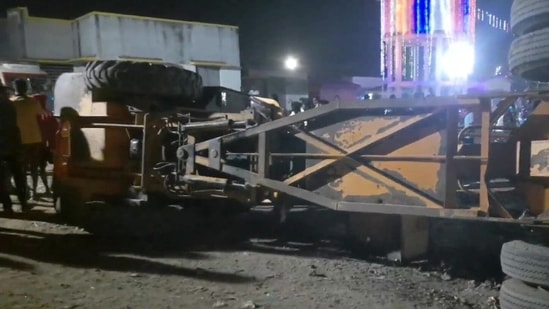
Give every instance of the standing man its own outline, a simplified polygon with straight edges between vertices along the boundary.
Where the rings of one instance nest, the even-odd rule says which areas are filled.
[[[38,120],[45,112],[37,101],[27,95],[28,88],[26,80],[18,79],[14,81],[15,87],[15,97],[13,100],[17,115],[17,124],[19,128],[21,136],[21,140],[23,148],[23,160],[25,175],[30,171],[34,187],[38,180],[38,170],[43,147],[42,135]]]
[[[16,187],[15,188],[23,211],[27,210],[28,206],[26,198],[26,192],[27,188],[26,179],[21,162],[21,141],[19,129],[17,125],[17,117],[16,110],[9,99],[11,89],[0,84],[0,203],[2,203],[4,212],[9,215],[13,214],[12,203],[10,197],[10,173],[14,178]]]
[[[303,108],[302,103],[297,101],[293,101],[292,103],[291,101],[291,111],[289,115],[290,116],[296,115],[298,113],[303,112]]]
[[[43,144],[41,154],[39,160],[39,175],[45,187],[45,193],[47,196],[51,196],[51,191],[48,183],[46,170],[48,162],[53,164],[53,153],[55,145],[55,138],[58,127],[58,123],[52,113],[47,109],[47,96],[40,94],[32,96],[40,105],[45,112],[38,120],[40,129],[42,134],[42,140]],[[37,196],[37,183],[33,181],[32,188],[33,196]]]

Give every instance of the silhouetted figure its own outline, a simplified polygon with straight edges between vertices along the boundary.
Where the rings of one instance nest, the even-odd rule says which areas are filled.
[[[23,167],[21,153],[22,149],[20,133],[17,123],[17,113],[9,98],[10,94],[10,88],[0,85],[0,201],[3,205],[4,212],[9,215],[13,213],[12,204],[10,197],[10,181],[13,176],[15,183],[15,189],[23,211],[27,211],[28,207],[26,196],[27,185]]]
[[[291,102],[291,109],[290,116],[291,116],[304,111],[303,108],[303,104],[301,102],[295,101],[293,102]]]
[[[42,136],[42,150],[39,159],[39,175],[45,187],[45,194],[49,196],[51,195],[51,190],[47,178],[46,170],[48,162],[53,164],[53,153],[55,145],[55,138],[58,126],[57,121],[51,112],[47,111],[46,107],[47,101],[47,96],[43,95],[36,95],[32,97],[38,101],[42,109],[45,111],[45,114],[39,118],[39,125]],[[33,186],[34,194],[36,194],[36,188],[34,187]]]

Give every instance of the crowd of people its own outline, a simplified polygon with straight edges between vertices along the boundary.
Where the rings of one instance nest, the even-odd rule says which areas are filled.
[[[52,154],[57,123],[51,112],[47,111],[45,97],[40,95],[29,96],[27,80],[19,79],[14,81],[14,89],[0,84],[0,202],[6,215],[13,214],[12,202],[10,196],[14,190],[18,198],[23,212],[30,209],[28,200],[30,196],[29,187],[27,181],[27,174],[30,173],[32,181],[32,198],[36,200],[39,173],[46,189],[46,194],[51,194],[46,175],[46,169],[47,163],[52,161]],[[12,188],[12,178],[16,186]]]

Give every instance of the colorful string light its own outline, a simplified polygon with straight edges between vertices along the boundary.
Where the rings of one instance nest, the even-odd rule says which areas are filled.
[[[431,34],[443,32],[449,35],[457,35],[468,34],[472,29],[470,27],[476,16],[470,14],[476,10],[471,10],[475,0],[383,0],[382,10],[383,10],[384,29],[389,29],[394,28],[398,34]]]
[[[476,16],[476,20],[479,22],[485,23],[491,26],[492,28],[500,30],[507,32],[510,32],[510,24],[508,20],[509,19],[502,18],[488,11],[478,8],[477,11]]]
[[[388,83],[388,87],[394,89],[407,89],[421,87],[427,87],[431,88],[458,79],[466,79],[471,72],[474,65],[474,47],[477,24],[487,24],[496,29],[510,32],[510,26],[508,20],[477,7],[476,0],[381,0],[381,74]]]
[[[475,28],[477,15],[476,0],[381,0],[382,62],[381,66],[382,76],[390,82],[399,83],[420,83],[440,80],[442,76],[440,62],[450,45],[457,41],[462,41],[468,44],[474,44]]]

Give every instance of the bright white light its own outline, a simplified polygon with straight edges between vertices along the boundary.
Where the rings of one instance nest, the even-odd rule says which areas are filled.
[[[474,47],[467,42],[461,41],[460,42],[456,42],[450,45],[448,49],[444,55],[442,65],[443,69],[449,78],[455,80],[460,80],[467,79],[474,69],[474,60],[475,56]]]
[[[294,57],[290,56],[288,57],[287,57],[285,61],[285,65],[286,69],[291,70],[295,70],[299,66],[298,59]]]

